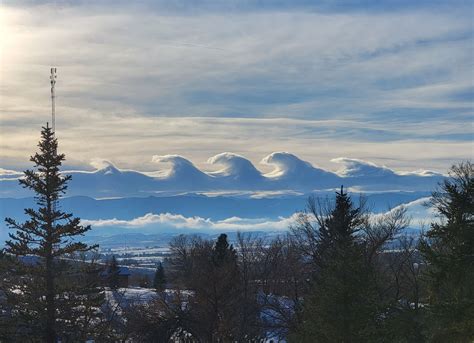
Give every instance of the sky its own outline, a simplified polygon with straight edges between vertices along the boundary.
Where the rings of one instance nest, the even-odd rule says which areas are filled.
[[[131,4],[127,1],[17,1],[3,0],[0,9],[0,97],[0,168],[19,170],[30,165],[28,158],[35,151],[41,125],[50,120],[50,66],[58,67],[57,94],[57,134],[69,168],[92,169],[91,162],[106,159],[120,168],[151,171],[159,167],[152,156],[172,154],[183,155],[204,171],[216,168],[207,162],[208,158],[225,151],[244,155],[265,172],[267,166],[258,164],[262,158],[275,151],[288,151],[313,164],[331,170],[340,168],[332,159],[343,157],[367,160],[400,171],[423,169],[445,172],[454,163],[473,157],[474,40],[473,5],[471,1],[319,1],[256,1],[141,1]]]

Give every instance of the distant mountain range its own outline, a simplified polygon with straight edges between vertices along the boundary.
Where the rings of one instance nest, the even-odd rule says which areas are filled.
[[[304,209],[308,198],[311,194],[322,199],[333,199],[333,191],[298,195],[286,194],[260,198],[254,198],[245,194],[241,195],[209,196],[198,194],[120,198],[116,199],[97,199],[81,196],[69,197],[61,199],[60,204],[61,209],[83,219],[84,224],[91,224],[93,228],[91,235],[106,236],[125,232],[132,233],[167,233],[212,232],[217,230],[226,231],[259,231],[286,230],[294,220],[293,214]],[[427,198],[429,192],[386,192],[384,193],[365,193],[368,208],[375,213],[380,213],[402,204],[412,203]],[[0,198],[0,218],[11,217],[19,221],[28,219],[24,213],[25,208],[36,207],[33,197],[19,199],[11,198]],[[0,222],[0,241],[6,239],[8,230],[5,226],[4,222]],[[360,194],[352,193],[355,204]]]

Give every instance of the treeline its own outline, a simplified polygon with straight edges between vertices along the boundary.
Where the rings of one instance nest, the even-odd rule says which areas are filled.
[[[57,142],[50,127],[43,130],[38,153],[31,158],[37,170],[26,171],[21,183],[37,194],[38,209],[25,209],[30,219],[24,223],[6,220],[13,230],[0,257],[0,341],[5,342],[202,342],[260,342],[267,339],[295,342],[472,342],[474,338],[474,167],[470,161],[453,167],[449,178],[433,193],[431,204],[440,217],[420,236],[405,235],[411,222],[402,206],[383,215],[371,215],[361,198],[355,201],[341,188],[332,199],[309,198],[307,207],[287,233],[271,240],[250,234],[239,234],[231,245],[224,233],[214,242],[194,236],[178,236],[170,243],[171,257],[159,266],[154,281],[153,297],[146,302],[121,302],[127,290],[119,287],[114,272],[118,267],[114,261],[109,264],[110,288],[100,281],[101,268],[93,261],[85,261],[83,256],[97,248],[80,243],[80,236],[91,229],[81,225],[79,219],[61,211],[59,199],[66,190],[69,179],[58,172],[65,155],[57,154]]]
[[[473,166],[468,162],[452,168],[450,177],[433,196],[431,202],[440,217],[423,236],[409,236],[404,233],[411,222],[402,206],[383,215],[372,216],[365,208],[363,198],[356,205],[343,189],[336,193],[335,201],[310,198],[306,209],[288,233],[270,241],[248,234],[239,234],[235,246],[229,245],[225,234],[220,235],[216,242],[188,236],[178,236],[170,243],[171,255],[166,270],[170,284],[175,291],[172,296],[163,294],[150,303],[135,305],[128,314],[130,336],[139,341],[167,341],[175,339],[203,342],[258,342],[271,336],[275,341],[286,339],[291,342],[472,342],[474,338],[474,274],[473,199],[474,181]]]

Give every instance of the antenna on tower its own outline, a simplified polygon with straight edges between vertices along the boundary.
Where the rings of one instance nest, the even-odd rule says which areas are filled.
[[[56,67],[52,67],[51,70],[51,74],[50,78],[51,82],[51,91],[52,111],[52,130],[54,134],[55,132],[55,87],[57,75],[56,72],[57,72],[57,68]]]

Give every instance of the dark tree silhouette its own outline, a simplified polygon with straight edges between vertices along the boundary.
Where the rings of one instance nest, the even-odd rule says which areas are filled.
[[[166,285],[166,280],[164,268],[161,262],[160,262],[157,268],[155,273],[153,282],[153,286],[157,291],[161,291],[165,289]]]
[[[186,314],[181,318],[184,331],[190,332],[201,341],[209,342],[222,341],[252,341],[261,338],[261,331],[257,324],[259,313],[255,309],[258,295],[249,293],[251,288],[248,284],[246,295],[243,276],[235,249],[227,242],[227,235],[221,234],[215,243],[195,237],[189,238],[182,236],[177,237],[170,243],[171,249],[170,273],[174,287],[182,287],[193,292],[186,302]]]
[[[25,302],[24,306],[30,305],[35,308],[25,309],[24,314],[37,315],[37,323],[46,342],[56,342],[60,325],[58,320],[63,321],[62,310],[68,307],[66,300],[74,297],[63,296],[69,291],[65,288],[67,283],[57,281],[64,277],[69,264],[63,259],[76,253],[82,253],[96,248],[77,241],[77,237],[90,230],[90,226],[82,226],[79,219],[71,214],[61,211],[59,204],[60,197],[67,189],[67,184],[71,177],[62,175],[59,169],[65,158],[65,154],[57,154],[58,143],[51,128],[48,125],[41,130],[41,140],[38,145],[40,151],[29,159],[34,163],[35,170],[26,170],[20,184],[24,187],[34,191],[38,209],[29,208],[24,210],[30,219],[21,224],[10,218],[6,218],[6,224],[16,232],[9,234],[10,238],[6,243],[6,252],[24,259],[27,270],[25,280],[30,280],[28,289],[24,288],[24,295],[35,294],[39,296],[36,301],[42,304]]]
[[[296,342],[367,342],[374,337],[376,314],[376,291],[372,279],[373,270],[367,261],[365,253],[365,244],[360,235],[367,223],[366,213],[362,207],[355,207],[347,193],[341,187],[341,191],[336,193],[336,199],[334,207],[328,214],[318,214],[317,219],[319,229],[316,234],[316,244],[314,261],[316,269],[310,294],[305,297],[302,323],[291,338]]]
[[[235,250],[232,245],[229,245],[226,234],[220,234],[217,240],[213,249],[212,256],[213,262],[217,265],[215,266],[220,266],[225,263],[230,261],[235,258]]]
[[[472,342],[474,338],[474,166],[470,161],[451,167],[450,177],[443,182],[439,190],[433,193],[432,204],[438,212],[441,221],[433,223],[424,240],[420,243],[420,249],[427,263],[426,274],[429,294],[427,310],[428,328],[428,337],[435,342],[453,341],[458,342]]]
[[[120,268],[116,259],[114,255],[113,255],[108,264],[107,269],[107,278],[108,284],[110,288],[115,290],[115,289],[119,288],[120,284]]]

